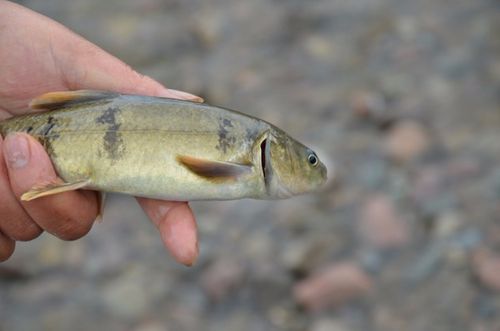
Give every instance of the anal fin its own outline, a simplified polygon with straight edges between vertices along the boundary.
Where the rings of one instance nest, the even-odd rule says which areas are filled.
[[[90,180],[83,180],[72,183],[58,182],[54,182],[42,185],[37,185],[33,187],[28,191],[21,196],[21,201],[30,201],[42,197],[56,194],[70,191],[77,190],[83,188],[89,184]]]

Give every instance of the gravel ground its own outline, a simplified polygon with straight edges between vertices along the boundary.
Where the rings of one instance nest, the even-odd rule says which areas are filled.
[[[103,224],[96,224],[88,236],[76,242],[61,242],[47,235],[20,246],[12,259],[0,266],[0,330],[94,330],[173,331],[192,330],[235,331],[286,330],[295,331],[401,330],[500,330],[500,112],[500,4],[494,0],[357,0],[271,1],[121,0],[99,1],[32,0],[19,2],[56,19],[143,72],[174,88],[200,94],[210,103],[237,109],[273,122],[317,150],[335,176],[322,192],[285,201],[267,202],[246,200],[225,202],[192,203],[199,220],[202,256],[193,268],[176,265],[164,251],[158,235],[131,198],[115,196],[110,199]]]

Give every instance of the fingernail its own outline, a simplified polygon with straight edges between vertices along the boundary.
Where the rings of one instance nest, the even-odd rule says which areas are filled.
[[[182,237],[186,237],[175,228],[179,227],[174,222],[171,226],[171,234],[170,238],[166,238],[168,242],[167,246],[171,252],[175,260],[180,263],[188,267],[190,267],[194,265],[198,259],[199,251],[198,241],[196,239],[195,245],[191,246],[186,246],[185,240],[181,240]]]
[[[193,252],[192,250],[184,252],[182,253],[184,254],[180,254],[176,257],[178,262],[182,263],[184,266],[189,267],[193,266],[196,262],[198,258],[199,254],[199,247],[197,242]]]
[[[189,267],[190,267],[194,265],[197,261],[199,256],[199,242],[197,241],[196,243],[195,250],[192,256],[192,259],[189,264],[185,265]]]
[[[187,100],[196,102],[200,102],[200,103],[204,101],[204,99],[198,96],[186,92],[173,89],[167,89],[164,94],[165,97],[175,98]]]
[[[187,267],[191,267],[192,266],[197,262],[199,254],[199,245],[197,240],[196,243],[194,247],[191,247],[182,251],[183,252],[179,251],[177,256],[176,257],[177,261]]]
[[[27,139],[24,135],[15,133],[7,136],[4,142],[5,146],[4,149],[7,162],[8,166],[13,169],[20,169],[24,167],[28,164],[30,156],[29,143]]]

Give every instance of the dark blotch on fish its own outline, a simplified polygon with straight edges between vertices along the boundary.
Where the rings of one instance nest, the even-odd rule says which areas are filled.
[[[219,150],[222,150],[225,154],[227,151],[228,147],[236,142],[236,138],[230,134],[231,128],[233,128],[233,125],[230,119],[224,119],[219,123],[218,136],[219,136],[218,145],[215,147]]]
[[[259,134],[259,131],[254,128],[247,128],[246,131],[246,140],[252,142],[256,140]]]
[[[41,136],[45,136],[46,137],[50,135],[52,130],[53,130],[57,123],[52,116],[49,116],[47,120],[47,123],[41,127],[39,135]]]
[[[124,148],[123,141],[121,135],[119,131],[121,124],[117,122],[116,114],[120,112],[120,109],[116,107],[110,107],[100,116],[96,119],[96,123],[101,124],[107,125],[107,129],[104,135],[104,139],[103,143],[104,149],[110,159],[114,160],[118,159],[122,156],[124,152]]]
[[[59,124],[57,120],[55,120],[53,116],[49,116],[46,123],[37,130],[36,136],[40,142],[44,147],[45,150],[54,158],[58,157],[57,156],[53,147],[52,144],[53,141],[59,138],[60,135],[56,132],[57,125]],[[27,128],[27,133],[33,132],[33,127],[31,126]]]

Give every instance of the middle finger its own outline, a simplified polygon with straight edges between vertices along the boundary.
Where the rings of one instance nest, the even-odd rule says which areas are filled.
[[[31,240],[37,237],[42,233],[42,229],[37,225],[25,211],[11,190],[8,175],[3,156],[3,153],[0,153],[0,230],[13,239],[21,241]],[[0,135],[0,151],[2,148],[3,140]]]

